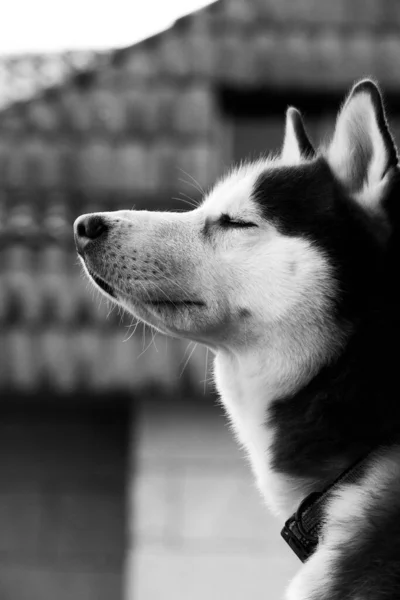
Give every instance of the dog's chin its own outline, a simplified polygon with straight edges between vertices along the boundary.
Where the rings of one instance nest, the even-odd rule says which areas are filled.
[[[116,289],[108,282],[104,278],[97,274],[85,260],[82,258],[80,258],[87,276],[91,283],[109,299],[118,302],[118,294]]]
[[[199,337],[202,331],[202,325],[207,318],[207,307],[204,302],[197,300],[183,300],[175,299],[174,301],[137,299],[130,297],[121,298],[121,305],[129,312],[138,319],[152,326],[160,332],[173,337],[200,341]]]

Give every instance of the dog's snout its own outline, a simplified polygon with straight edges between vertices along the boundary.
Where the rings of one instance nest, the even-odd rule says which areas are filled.
[[[87,238],[91,240],[95,239],[99,237],[107,230],[107,226],[102,216],[94,215],[87,215],[79,218],[77,222],[76,229],[77,235],[83,238]]]
[[[107,232],[108,228],[106,221],[101,215],[84,215],[75,220],[74,228],[75,240],[78,252],[82,252],[88,243],[99,238]]]

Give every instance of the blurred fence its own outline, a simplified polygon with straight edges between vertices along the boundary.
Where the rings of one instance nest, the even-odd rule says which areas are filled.
[[[90,51],[77,51],[60,53],[11,55],[0,56],[0,110],[16,102],[29,99],[43,90],[59,84],[78,73],[89,68],[94,68],[104,55]]]
[[[136,389],[158,383],[176,390],[183,384],[179,376],[186,344],[170,341],[171,352],[157,352],[153,345],[137,360],[144,347],[139,329],[126,344],[121,342],[127,334],[116,309],[107,317],[107,303],[100,303],[81,276],[72,241],[72,222],[79,214],[93,210],[120,208],[185,208],[184,201],[198,198],[201,188],[207,188],[236,153],[232,130],[235,117],[225,115],[219,90],[230,88],[246,93],[262,88],[267,93],[263,116],[268,117],[268,91],[281,92],[285,104],[290,102],[290,91],[339,93],[360,76],[375,75],[385,89],[396,93],[400,88],[400,6],[395,0],[339,1],[224,0],[181,20],[168,31],[125,50],[98,55],[91,53],[58,57],[2,58],[0,62],[0,82],[6,91],[0,92],[0,227],[0,390],[28,392],[50,389],[65,393],[81,390]],[[195,352],[184,374],[194,387],[204,388],[204,353]]]

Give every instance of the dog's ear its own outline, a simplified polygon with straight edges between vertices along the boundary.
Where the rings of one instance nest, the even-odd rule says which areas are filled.
[[[281,159],[285,162],[292,164],[300,163],[302,159],[315,157],[315,151],[309,139],[304,126],[301,114],[295,107],[289,107],[286,113],[286,119],[284,139],[281,155]]]
[[[349,192],[354,193],[360,201],[371,205],[378,204],[389,173],[397,166],[398,160],[396,148],[388,127],[383,106],[381,94],[377,85],[370,80],[363,80],[353,87],[338,116],[332,141],[327,152],[327,158],[333,172]]]

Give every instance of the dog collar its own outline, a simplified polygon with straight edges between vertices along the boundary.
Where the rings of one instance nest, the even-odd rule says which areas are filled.
[[[286,522],[280,534],[289,546],[303,563],[314,553],[318,544],[323,524],[323,519],[326,506],[334,494],[338,487],[344,484],[352,484],[356,483],[365,471],[367,459],[370,455],[370,453],[358,461],[340,475],[335,481],[322,491],[318,492],[314,492],[309,495],[302,501],[297,510]]]

